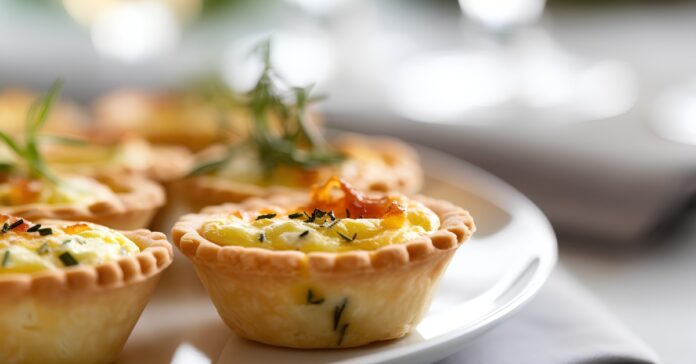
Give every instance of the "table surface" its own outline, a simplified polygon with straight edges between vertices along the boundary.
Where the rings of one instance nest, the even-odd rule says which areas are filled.
[[[665,363],[696,363],[696,347],[694,343],[696,336],[696,290],[693,285],[696,273],[696,212],[690,212],[669,235],[657,238],[654,245],[633,252],[601,252],[583,245],[583,243],[565,241],[561,242],[560,261],[574,276],[590,290],[633,331],[657,352]]]

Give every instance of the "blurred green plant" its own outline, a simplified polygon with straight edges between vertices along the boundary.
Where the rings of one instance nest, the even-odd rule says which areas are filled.
[[[44,179],[53,183],[59,183],[60,181],[56,175],[48,168],[41,155],[39,148],[40,141],[44,140],[56,143],[75,145],[83,145],[87,143],[86,141],[60,136],[49,135],[40,137],[39,132],[46,122],[50,113],[51,109],[59,95],[62,84],[62,80],[56,80],[49,89],[46,94],[38,98],[30,108],[26,117],[23,141],[4,131],[0,131],[0,140],[18,157],[18,161],[23,161],[28,172],[28,177],[34,179]],[[0,162],[0,173],[10,173],[18,170],[17,162]]]
[[[273,69],[271,59],[271,40],[264,40],[254,48],[254,54],[262,59],[263,67],[260,77],[253,88],[245,94],[237,95],[223,87],[217,105],[240,105],[252,113],[250,133],[247,139],[241,143],[229,145],[224,156],[215,160],[208,161],[195,167],[190,173],[191,176],[214,173],[224,167],[236,154],[240,148],[252,148],[256,153],[266,176],[281,165],[310,169],[329,164],[338,163],[344,159],[343,155],[332,150],[317,127],[307,121],[307,106],[322,98],[310,96],[313,85],[305,87],[290,87]]]

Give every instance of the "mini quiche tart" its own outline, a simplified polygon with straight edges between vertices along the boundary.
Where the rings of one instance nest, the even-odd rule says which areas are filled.
[[[87,221],[109,226],[113,228],[128,230],[147,227],[157,209],[165,203],[165,196],[162,187],[154,182],[139,176],[129,176],[105,175],[94,178],[70,175],[61,176],[57,183],[47,180],[0,174],[0,213],[18,216],[28,219],[56,219],[74,221]]]
[[[66,173],[73,173],[83,175],[120,174],[132,174],[141,175],[158,182],[165,183],[181,178],[188,172],[193,164],[193,155],[186,149],[178,146],[152,145],[143,139],[134,137],[129,137],[119,141],[85,145],[79,144],[75,145],[55,144],[47,145],[42,148],[47,163],[56,170]]]
[[[118,90],[100,97],[94,105],[94,112],[96,125],[99,131],[110,136],[116,136],[132,133],[136,134],[155,144],[181,145],[195,151],[203,149],[214,143],[221,142],[224,136],[221,132],[221,120],[233,120],[239,117],[240,111],[225,111],[225,115],[200,98],[193,95],[170,93],[160,93],[131,90]]]
[[[25,120],[28,112],[31,106],[39,95],[31,91],[22,89],[5,89],[0,92],[0,129],[10,134],[23,133],[25,126]],[[71,135],[83,135],[85,129],[88,124],[88,117],[84,110],[77,105],[69,101],[62,101],[56,104],[44,127],[46,131],[52,134]]]
[[[0,363],[108,363],[116,359],[155,288],[162,272],[172,261],[172,250],[164,235],[144,230],[121,232],[94,224],[45,220],[35,224],[17,217],[0,215],[0,336]]]
[[[223,320],[240,336],[268,344],[296,348],[342,348],[364,345],[375,341],[399,338],[413,330],[426,312],[440,278],[458,247],[474,233],[475,226],[468,212],[449,203],[424,197],[409,198],[399,195],[366,196],[356,191],[343,181],[333,177],[323,186],[314,188],[309,195],[297,193],[205,208],[200,214],[186,215],[173,227],[173,242],[191,261]]]
[[[306,168],[299,166],[279,166],[269,175],[265,173],[253,151],[236,153],[224,166],[213,173],[191,177],[181,182],[185,189],[185,195],[194,209],[229,202],[239,202],[251,197],[265,197],[275,194],[284,194],[305,191],[315,184],[325,180],[334,175],[339,176],[360,190],[380,192],[394,191],[409,194],[415,193],[421,189],[423,176],[417,153],[412,148],[400,141],[389,137],[376,137],[354,134],[347,134],[332,141],[333,148],[345,158],[341,162]],[[203,153],[199,158],[212,159],[216,151],[212,149]]]

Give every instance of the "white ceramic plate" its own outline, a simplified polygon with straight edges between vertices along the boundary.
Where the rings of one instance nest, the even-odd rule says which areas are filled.
[[[532,298],[545,282],[556,261],[556,239],[547,219],[530,201],[512,188],[484,171],[446,155],[422,148],[420,152],[429,179],[424,194],[446,198],[470,210],[479,228],[473,239],[460,248],[447,270],[430,310],[415,332],[403,339],[349,350],[289,350],[253,343],[234,336],[229,337],[218,363],[296,363],[300,364],[337,362],[346,363],[426,363],[436,361],[454,353],[465,342],[509,316]]]
[[[467,341],[511,315],[538,292],[551,272],[557,257],[555,236],[547,220],[537,207],[508,185],[478,168],[442,153],[420,148],[421,157],[428,177],[424,194],[447,199],[471,211],[478,228],[474,238],[459,249],[445,274],[429,312],[417,329],[405,338],[354,349],[336,350],[298,350],[277,348],[240,339],[225,328],[199,286],[184,287],[197,283],[190,270],[165,277],[162,288],[144,314],[122,357],[123,362],[138,361],[184,363],[303,363],[430,363],[453,354]],[[177,270],[188,266],[182,264],[183,257],[178,256]]]

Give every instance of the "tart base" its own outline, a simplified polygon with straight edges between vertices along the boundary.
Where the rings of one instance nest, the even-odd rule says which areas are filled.
[[[468,212],[449,203],[420,196],[416,198],[437,214],[441,222],[441,228],[415,240],[385,246],[372,251],[360,250],[339,253],[317,252],[303,253],[298,251],[249,248],[232,245],[220,246],[204,238],[199,232],[209,213],[218,213],[226,211],[251,211],[260,206],[298,206],[287,203],[299,200],[295,196],[275,196],[266,200],[251,199],[239,204],[229,204],[207,208],[200,214],[192,214],[182,217],[172,230],[173,242],[191,261],[224,322],[240,336],[267,344],[297,348],[343,348],[365,345],[375,341],[399,338],[411,331],[420,321],[428,308],[443,272],[459,246],[476,230],[472,219]]]
[[[80,266],[31,274],[0,274],[0,363],[109,363],[115,361],[143,310],[147,304],[160,278],[162,271],[169,266],[172,260],[172,249],[164,234],[140,230],[123,233],[141,248],[140,253],[97,266]]]
[[[159,207],[165,204],[165,194],[163,188],[156,183],[142,177],[131,175],[121,175],[105,174],[94,178],[99,182],[107,186],[115,193],[111,199],[99,200],[87,205],[66,204],[62,205],[37,204],[7,207],[0,207],[0,212],[10,215],[22,217],[31,220],[49,219],[73,221],[87,221],[119,230],[133,230],[148,227]]]
[[[357,347],[378,341],[400,338],[413,330],[423,317],[437,289],[437,284],[455,251],[451,250],[407,267],[351,276],[321,275],[309,277],[274,277],[244,274],[194,262],[198,275],[209,294],[221,318],[234,332],[244,338],[272,345],[304,349]],[[307,293],[311,288],[315,302],[323,300],[320,305],[307,303]],[[335,311],[346,302],[339,321],[334,319]]]
[[[373,192],[399,192],[409,195],[417,192],[421,189],[423,181],[423,175],[417,152],[406,144],[394,138],[370,136],[348,133],[343,133],[341,137],[337,138],[332,142],[339,151],[362,150],[369,150],[373,153],[375,158],[384,162],[375,164],[361,163],[359,159],[349,160],[334,173],[346,179],[355,189]],[[204,207],[228,203],[240,202],[253,197],[265,197],[281,194],[292,194],[307,190],[310,186],[303,188],[298,188],[276,185],[267,187],[245,182],[234,181],[227,178],[213,175],[206,175],[188,178],[179,182],[180,187],[191,210],[198,211]]]
[[[110,363],[115,361],[159,281],[159,276],[154,276],[132,285],[111,290],[89,291],[66,295],[56,292],[49,294],[41,294],[15,299],[0,298],[0,338],[0,363]]]

